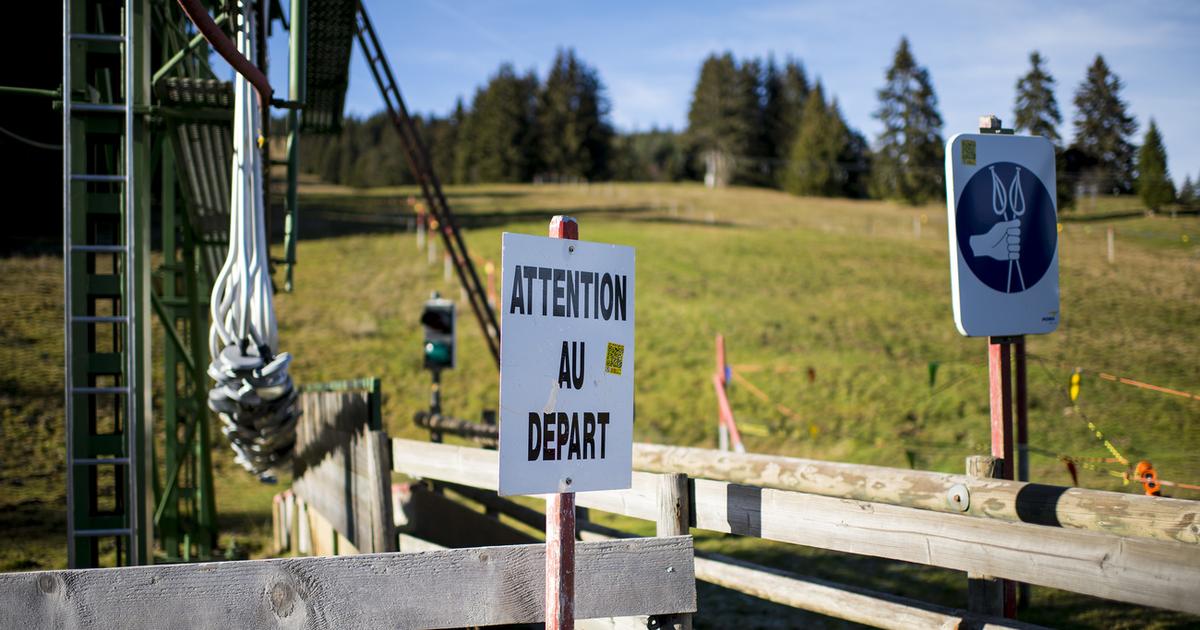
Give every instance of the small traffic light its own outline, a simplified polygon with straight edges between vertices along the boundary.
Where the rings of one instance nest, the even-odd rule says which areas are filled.
[[[425,303],[421,319],[424,329],[424,368],[434,370],[449,369],[455,367],[456,352],[455,325],[455,304],[449,300],[438,297],[436,295]]]

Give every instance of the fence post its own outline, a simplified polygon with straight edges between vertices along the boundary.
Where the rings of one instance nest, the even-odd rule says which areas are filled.
[[[1005,588],[1003,580],[990,576],[968,572],[968,611],[978,614],[1003,618],[1005,610]],[[971,456],[966,458],[966,474],[971,477],[984,478],[1001,478],[1002,460],[993,456]]]
[[[656,535],[662,537],[688,535],[691,518],[689,479],[685,473],[669,473],[659,476],[658,499],[658,511]],[[663,617],[660,627],[672,630],[692,630],[692,615],[684,613]]]

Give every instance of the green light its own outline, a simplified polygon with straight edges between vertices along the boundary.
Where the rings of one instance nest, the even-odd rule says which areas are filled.
[[[426,360],[428,364],[443,365],[449,365],[451,360],[451,346],[449,343],[440,341],[426,341],[424,348],[424,352]]]

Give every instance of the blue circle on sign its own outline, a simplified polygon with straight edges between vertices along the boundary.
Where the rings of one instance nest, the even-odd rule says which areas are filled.
[[[1031,170],[1009,162],[997,162],[981,168],[972,176],[963,189],[956,206],[956,230],[959,249],[969,268],[985,285],[1001,293],[1020,293],[1036,285],[1049,269],[1057,246],[1057,222],[1053,199],[1041,180]]]

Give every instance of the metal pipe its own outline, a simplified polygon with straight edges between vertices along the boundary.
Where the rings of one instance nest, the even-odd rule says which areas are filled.
[[[126,338],[125,386],[130,389],[126,396],[126,419],[124,428],[127,442],[127,454],[132,463],[129,467],[127,482],[129,495],[126,509],[130,533],[128,557],[130,566],[141,564],[139,538],[139,489],[138,435],[143,419],[139,417],[137,382],[139,378],[138,357],[140,346],[137,336],[137,275],[139,267],[136,263],[137,192],[134,188],[135,158],[134,106],[137,98],[135,94],[135,63],[134,10],[132,2],[126,2],[124,8],[124,97],[125,107],[124,168],[125,182],[124,186],[125,234],[125,295],[121,298],[128,321],[125,328]]]
[[[69,463],[74,457],[74,425],[72,339],[73,327],[70,319],[74,313],[72,294],[72,248],[73,242],[71,208],[72,187],[71,140],[71,112],[69,98],[72,82],[71,69],[71,23],[70,0],[63,0],[63,42],[62,67],[63,79],[61,91],[64,95],[62,134],[63,160],[63,247],[64,317],[64,347],[65,395],[64,406],[66,423],[66,458]],[[75,517],[74,466],[67,466],[67,522],[68,568],[77,568]]]
[[[30,88],[11,86],[0,86],[0,94],[6,94],[22,96],[42,97],[56,99],[61,98],[61,90],[53,90]]]
[[[177,0],[184,13],[218,54],[240,74],[254,85],[260,96],[261,105],[265,108],[270,106],[273,92],[268,79],[260,70],[237,50],[236,46],[217,25],[198,0]]]
[[[154,85],[172,69],[182,61],[202,43],[206,40],[203,34],[199,33],[192,38],[187,44],[162,65],[153,75],[150,83]],[[214,24],[220,26],[227,22],[229,18],[228,14],[224,13],[215,19]]]
[[[287,146],[287,191],[286,200],[287,214],[285,220],[285,256],[286,266],[285,289],[290,292],[294,286],[293,275],[296,262],[296,242],[298,238],[298,185],[300,132],[300,112],[296,109],[289,109],[287,116],[288,129]],[[290,58],[289,101],[303,103],[306,99],[305,69],[307,42],[307,0],[292,0],[290,18]]]

